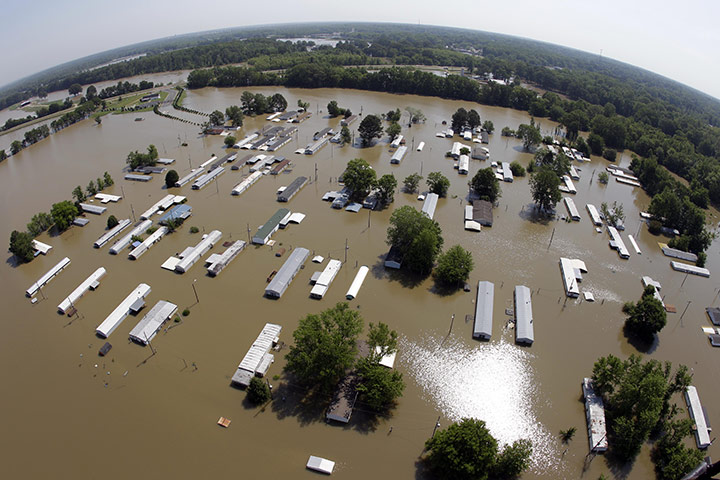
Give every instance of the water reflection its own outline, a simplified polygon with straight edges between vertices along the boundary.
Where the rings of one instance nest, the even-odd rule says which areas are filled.
[[[531,460],[531,469],[538,473],[558,470],[560,453],[557,448],[557,440],[537,419],[535,411],[543,396],[538,385],[533,366],[534,355],[529,351],[504,341],[488,343],[478,343],[471,347],[450,336],[442,345],[440,340],[426,335],[415,341],[403,337],[400,348],[403,353],[402,361],[404,366],[415,379],[428,397],[435,403],[445,416],[454,421],[464,418],[475,418],[485,421],[493,436],[503,445],[525,438],[533,442],[533,454]]]

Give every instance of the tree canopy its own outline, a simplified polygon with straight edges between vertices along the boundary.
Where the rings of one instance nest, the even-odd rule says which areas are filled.
[[[338,382],[354,364],[357,351],[356,340],[362,329],[362,319],[358,311],[351,309],[347,303],[340,303],[317,314],[309,314],[301,320],[293,335],[294,342],[286,356],[286,371],[293,374],[299,382],[310,388],[318,389],[322,393],[330,393]]]
[[[450,186],[450,182],[448,178],[438,171],[429,173],[426,181],[431,192],[436,194],[440,197],[445,197]]]
[[[420,181],[423,177],[417,173],[412,173],[403,180],[403,185],[405,192],[409,193],[413,193],[417,191]]]
[[[663,364],[656,360],[642,361],[638,355],[632,355],[624,361],[612,355],[600,358],[594,365],[592,376],[596,392],[602,395],[605,405],[610,451],[624,461],[633,459],[639,452],[643,443],[648,439],[651,431],[662,426],[662,422],[672,416],[674,409],[670,402],[672,395],[683,391],[690,383],[692,378],[686,367],[681,365],[672,376],[672,365],[668,362]]]
[[[173,169],[169,170],[165,177],[165,183],[168,188],[171,188],[175,186],[175,184],[179,179],[179,175],[177,171]]]
[[[385,205],[394,201],[394,192],[397,187],[397,181],[393,174],[385,174],[377,180],[376,185],[378,192],[378,199],[380,204]]]
[[[520,124],[516,132],[516,136],[521,139],[523,143],[523,147],[526,151],[530,150],[541,143],[542,137],[540,132],[538,128],[533,124]]]
[[[541,167],[538,171],[532,174],[529,181],[533,200],[541,209],[547,212],[552,211],[557,203],[562,197],[559,189],[560,181],[559,177],[550,169]]]
[[[451,480],[484,480],[490,478],[514,478],[527,468],[532,449],[531,443],[527,440],[519,440],[499,451],[497,440],[491,435],[484,421],[465,418],[461,422],[451,424],[447,429],[439,430],[425,444],[427,452],[425,459],[426,465],[437,478]]]
[[[10,239],[9,250],[22,262],[30,262],[34,257],[34,251],[32,247],[32,236],[26,232],[21,232],[14,230],[11,234]]]
[[[66,200],[53,204],[51,211],[52,218],[59,231],[65,231],[79,214],[77,207],[71,202]]]
[[[625,325],[629,332],[636,335],[646,341],[652,340],[653,335],[661,331],[666,324],[666,313],[661,301],[654,297],[655,287],[649,284],[644,290],[641,298],[637,303],[629,302],[623,306],[623,311],[627,316]]]
[[[374,138],[381,138],[383,130],[381,118],[376,115],[367,115],[362,121],[358,129],[359,134],[363,142],[363,146],[369,146]]]
[[[159,156],[156,146],[152,144],[147,147],[147,153],[140,153],[137,151],[130,152],[127,157],[126,163],[134,170],[143,167],[150,166],[154,166]]]
[[[474,264],[471,252],[467,251],[461,245],[455,245],[442,254],[438,257],[437,266],[434,271],[433,274],[437,282],[444,285],[456,287],[462,285],[469,277],[470,273],[474,267]]]
[[[426,274],[430,272],[441,249],[443,242],[442,234],[439,224],[411,206],[403,206],[392,213],[387,233],[387,243],[397,248],[400,254],[404,257],[403,268],[415,273]]]
[[[349,161],[345,170],[342,176],[346,186],[351,192],[351,198],[357,201],[361,200],[369,194],[370,190],[376,183],[376,172],[365,160],[357,158]]]
[[[471,187],[481,200],[485,200],[494,203],[501,195],[500,183],[491,167],[487,168],[478,170],[478,171],[472,179],[470,183]]]

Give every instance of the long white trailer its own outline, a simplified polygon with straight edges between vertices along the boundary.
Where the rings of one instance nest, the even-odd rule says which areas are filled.
[[[188,183],[196,177],[204,172],[204,168],[198,168],[191,170],[191,172],[178,180],[174,185],[175,187],[180,188]]]
[[[74,290],[58,305],[58,311],[64,315],[88,290],[96,288],[93,286],[106,274],[106,270],[104,267],[100,267],[94,272]]]
[[[128,218],[120,221],[117,225],[108,231],[97,240],[93,244],[95,248],[99,248],[103,246],[110,240],[117,235],[131,224],[131,222]]]
[[[358,271],[346,295],[346,299],[353,300],[357,295],[370,269],[366,266],[361,266]]]
[[[592,223],[597,226],[601,226],[602,224],[602,220],[596,207],[592,204],[586,204],[586,208],[591,218]]]
[[[106,318],[97,328],[96,333],[103,338],[107,338],[120,324],[129,314],[132,306],[139,300],[143,299],[151,292],[151,287],[144,283],[140,283]]]
[[[217,230],[213,230],[194,247],[192,251],[187,254],[175,267],[175,272],[184,273],[203,255],[212,248],[221,237],[223,233]]]
[[[167,233],[169,229],[165,226],[161,226],[154,232],[150,235],[139,245],[129,253],[128,258],[136,260],[148,250],[156,243]]]
[[[177,305],[167,301],[159,300],[150,310],[137,324],[129,333],[129,338],[134,341],[144,345],[147,345],[157,333],[161,327],[177,310]]]
[[[110,248],[109,253],[115,255],[127,247],[131,242],[133,237],[137,236],[141,234],[147,230],[152,224],[152,220],[144,220],[135,226],[131,231],[118,241]]]
[[[323,298],[332,282],[342,266],[342,262],[340,260],[330,259],[328,264],[319,277],[311,290],[310,295],[312,298],[321,299]]]
[[[70,259],[67,257],[65,257],[53,267],[38,280],[29,287],[26,291],[26,297],[33,297],[37,292],[42,287],[46,284],[60,272],[65,268],[71,263]]]
[[[262,172],[256,171],[251,174],[233,188],[231,194],[234,195],[240,195],[245,191],[263,176]]]
[[[237,240],[210,265],[207,269],[209,275],[214,277],[218,275],[240,252],[242,252],[246,245],[246,242],[242,240]]]
[[[225,172],[224,167],[218,167],[210,172],[197,178],[193,184],[191,188],[194,190],[200,190],[221,174]]]

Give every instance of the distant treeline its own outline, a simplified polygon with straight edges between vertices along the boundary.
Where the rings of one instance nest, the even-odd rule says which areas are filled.
[[[535,117],[548,117],[565,125],[571,138],[579,131],[589,130],[601,138],[605,146],[616,149],[630,148],[644,157],[652,157],[672,171],[707,188],[713,201],[720,201],[720,102],[676,82],[630,65],[567,48],[498,34],[441,27],[388,24],[306,24],[246,28],[201,34],[152,43],[151,52],[160,52],[164,47],[177,49],[91,70],[49,78],[0,96],[0,109],[38,92],[65,89],[74,83],[87,84],[135,75],[183,69],[204,69],[236,63],[245,63],[249,68],[215,68],[191,75],[191,88],[206,85],[226,86],[279,85],[302,87],[339,87],[433,95],[525,110]],[[492,73],[495,79],[515,80],[511,85],[488,84],[484,86],[471,79],[453,75],[443,78],[430,74],[395,68],[369,73],[363,68],[342,68],[363,65],[439,65],[461,67],[468,76]],[[267,38],[324,34],[340,31],[343,39],[336,47],[317,46],[308,52],[311,43],[290,43]],[[541,97],[520,86],[521,82],[533,84],[550,92]]]
[[[470,78],[457,75],[442,77],[410,68],[390,67],[371,72],[363,68],[348,68],[322,63],[303,63],[289,68],[283,74],[265,73],[252,68],[240,67],[221,67],[192,71],[188,78],[188,88],[245,86],[254,85],[278,85],[307,88],[334,87],[443,97],[523,110],[537,117],[548,117],[565,125],[571,139],[580,131],[588,131],[602,144],[596,154],[600,154],[605,146],[618,149],[629,148],[643,156],[652,157],[672,171],[686,178],[694,185],[707,189],[709,197],[713,202],[720,202],[720,163],[718,159],[699,153],[691,139],[702,137],[690,127],[687,134],[669,134],[651,124],[618,114],[613,104],[595,105],[583,100],[566,100],[554,93],[549,92],[539,97],[536,92],[517,85],[505,85],[494,83],[482,84]]]
[[[72,101],[68,98],[63,102],[54,102],[47,106],[42,107],[36,111],[35,115],[29,115],[23,118],[14,119],[12,118],[8,119],[2,127],[0,127],[0,131],[6,131],[17,126],[31,121],[69,108],[73,105]]]

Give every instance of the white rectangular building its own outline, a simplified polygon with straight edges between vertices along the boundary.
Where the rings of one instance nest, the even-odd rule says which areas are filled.
[[[148,250],[164,236],[168,231],[168,227],[162,226],[155,231],[151,234],[139,245],[129,253],[128,257],[132,260],[136,260]]]
[[[431,219],[433,219],[439,197],[436,193],[428,193],[424,201],[422,209],[422,213],[424,213]]]
[[[108,231],[97,240],[95,241],[93,245],[95,248],[99,248],[103,246],[110,240],[117,235],[123,230],[128,227],[132,223],[128,218],[123,220],[119,221],[119,223]]]
[[[506,182],[513,182],[513,176],[512,171],[510,167],[510,163],[506,162],[502,162],[502,168],[503,180]]]
[[[582,390],[585,403],[586,418],[588,435],[589,447],[591,452],[603,452],[608,449],[608,445],[604,407],[603,399],[595,392],[591,378],[584,378],[582,384]]]
[[[357,295],[370,269],[366,266],[361,266],[358,271],[346,295],[346,300],[353,300]]]
[[[242,240],[237,240],[213,262],[208,266],[207,271],[210,276],[216,276],[245,248],[246,242]]]
[[[144,283],[140,283],[106,318],[97,328],[96,331],[97,335],[103,338],[107,338],[122,322],[129,314],[132,306],[139,300],[143,300],[151,291],[151,287]]]
[[[238,366],[236,372],[233,374],[231,383],[240,386],[246,387],[250,384],[250,380],[257,374],[260,366],[271,347],[277,343],[279,335],[282,329],[281,325],[267,323],[253,343]]]
[[[494,283],[487,281],[479,281],[477,293],[475,315],[473,329],[473,337],[486,340],[490,340],[492,335],[493,317],[494,295]]]
[[[94,286],[106,273],[106,269],[103,267],[99,267],[58,305],[58,310],[61,314],[65,314],[72,306],[73,308],[75,304],[88,290],[96,288]]]
[[[280,298],[286,290],[310,254],[309,250],[305,248],[299,247],[294,249],[268,285],[265,290],[265,296],[273,298]]]
[[[525,286],[516,286],[514,292],[515,336],[516,343],[521,343],[531,345],[534,341],[534,331],[532,307],[531,292],[529,288]]]
[[[586,208],[591,218],[592,223],[596,226],[601,226],[602,224],[602,220],[596,207],[592,204],[587,203],[589,204],[586,204]]]
[[[400,146],[394,153],[391,158],[390,163],[393,164],[399,164],[402,162],[403,158],[407,152],[407,147],[405,146]]]
[[[685,398],[688,408],[688,412],[691,418],[695,423],[695,427],[694,431],[697,445],[699,449],[705,449],[712,443],[709,435],[710,429],[695,386],[687,386],[685,393]]]
[[[127,234],[119,240],[109,249],[109,253],[115,255],[124,249],[132,242],[132,238],[138,236],[147,230],[152,224],[152,220],[144,220],[139,223]]]
[[[198,259],[213,247],[216,242],[221,238],[222,232],[217,230],[213,230],[202,239],[175,267],[175,271],[181,273],[187,272]]]
[[[311,290],[310,295],[313,298],[318,299],[322,299],[328,290],[330,285],[342,266],[342,262],[340,260],[330,259],[328,263]]]
[[[132,340],[143,345],[147,345],[157,333],[165,322],[170,319],[177,310],[177,305],[160,299],[130,332],[129,337]]]
[[[578,210],[573,200],[569,197],[562,197],[569,215],[572,220],[576,221],[580,221],[581,218]]]
[[[33,297],[37,292],[41,288],[71,263],[70,259],[67,257],[65,257],[47,272],[38,280],[29,287],[26,291],[26,297]]]

